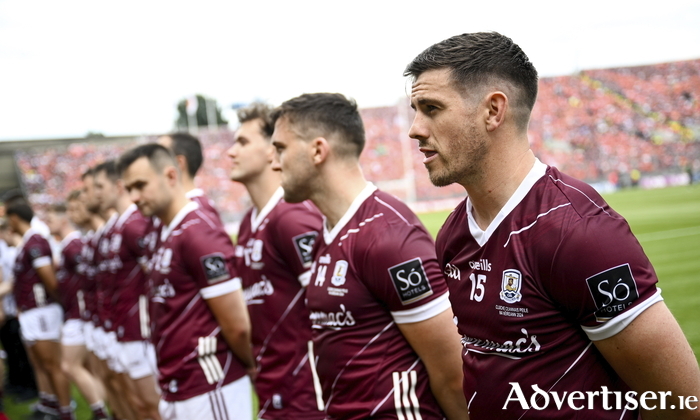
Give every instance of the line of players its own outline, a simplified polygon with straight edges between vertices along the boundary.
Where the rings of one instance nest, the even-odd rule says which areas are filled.
[[[98,418],[106,418],[101,400],[106,397],[115,419],[253,418],[249,377],[259,398],[259,419],[365,418],[371,415],[392,418],[466,418],[459,355],[459,340],[430,235],[405,205],[364,180],[357,160],[364,144],[364,130],[355,104],[332,94],[313,106],[332,106],[345,115],[332,121],[351,121],[346,131],[355,135],[355,143],[348,147],[336,140],[321,146],[337,163],[315,179],[342,183],[349,188],[335,188],[341,194],[321,201],[285,200],[293,188],[282,189],[280,170],[272,140],[276,119],[283,121],[281,133],[305,113],[281,108],[275,116],[271,108],[260,103],[239,111],[241,126],[229,151],[232,164],[230,178],[247,186],[253,205],[241,223],[236,248],[232,244],[214,207],[194,185],[194,176],[202,162],[201,146],[195,137],[180,132],[127,152],[116,162],[103,163],[83,174],[83,190],[69,194],[65,214],[57,207],[47,217],[53,234],[63,240],[57,274],[66,321],[62,332],[64,370],[84,394]],[[44,311],[41,322],[60,320],[59,306],[51,303],[53,287],[40,276],[33,280],[30,296],[46,285],[47,296],[23,308],[23,315]],[[71,418],[69,402],[59,389],[68,382],[52,379],[60,374],[49,370],[50,381],[40,405],[56,409],[63,418]],[[26,238],[24,247],[34,269],[43,255],[32,251],[30,239],[40,241],[34,230],[18,228]],[[309,285],[331,299],[317,307],[307,307]],[[351,221],[367,227],[349,237],[337,233]],[[11,225],[24,216],[13,206],[7,208]],[[25,337],[29,342],[54,341],[56,337]],[[85,235],[67,228],[66,215]],[[310,121],[297,127],[323,126],[323,121]],[[326,255],[314,262],[314,245]],[[314,347],[315,332],[324,337]]]
[[[338,94],[304,94],[273,110],[259,104],[238,113],[242,125],[229,152],[232,162],[231,179],[245,185],[254,204],[242,221],[235,247],[215,211],[193,184],[202,154],[197,140],[174,134],[126,152],[117,162],[100,165],[84,175],[84,191],[68,202],[86,205],[93,234],[84,239],[79,264],[88,286],[74,292],[93,369],[117,418],[190,419],[251,419],[251,379],[259,399],[258,419],[433,419],[524,418],[530,408],[508,408],[508,385],[520,383],[573,392],[667,389],[675,395],[695,395],[700,386],[697,364],[680,328],[662,303],[652,268],[626,225],[590,187],[538,162],[527,146],[526,126],[536,93],[537,73],[522,51],[507,38],[495,33],[464,34],[434,45],[409,65],[407,72],[413,79],[411,98],[417,113],[409,136],[418,140],[433,184],[461,183],[470,194],[448,219],[435,244],[408,206],[367,182],[358,163],[364,144],[364,128],[355,103]],[[16,293],[23,333],[34,362],[46,376],[45,389],[54,388],[61,418],[72,418],[63,375],[50,351],[56,338],[46,333],[60,318],[60,309],[50,299],[57,286],[51,267],[49,246],[31,226],[33,211],[24,203],[6,209],[11,228],[24,236],[15,267]],[[602,252],[586,231],[568,230],[581,220],[615,228],[628,253]],[[604,404],[587,407],[596,418],[639,418],[638,409],[606,408]],[[661,356],[638,351],[650,336],[671,344]],[[577,408],[550,408],[535,413],[538,418],[572,418]],[[542,270],[532,273],[530,253],[537,251]],[[628,294],[615,294],[608,281],[611,275]],[[143,376],[154,353],[157,373]],[[515,173],[503,172],[500,158],[510,160]],[[543,229],[559,232],[552,241],[542,241]],[[471,54],[490,58],[493,63],[463,59]],[[70,323],[66,323],[64,339],[72,337]],[[457,86],[463,82],[476,92],[465,92]],[[59,276],[66,283],[65,258]],[[592,253],[600,258],[579,258],[580,253]],[[527,92],[529,100],[509,100]],[[101,408],[98,394],[91,405]]]

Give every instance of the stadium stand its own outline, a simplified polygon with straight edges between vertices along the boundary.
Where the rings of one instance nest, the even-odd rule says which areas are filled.
[[[532,148],[542,161],[589,183],[606,183],[614,188],[632,185],[651,175],[677,174],[691,180],[700,176],[700,59],[644,66],[583,71],[575,75],[543,78],[529,129]],[[364,109],[360,112],[366,125],[367,141],[361,161],[366,177],[384,189],[407,201],[427,202],[464,196],[463,188],[455,185],[438,189],[431,185],[414,141],[407,136],[413,112],[405,99],[394,106]],[[130,146],[156,140],[156,135],[105,141],[64,141],[56,145],[18,150],[14,156],[21,183],[34,204],[47,205],[60,201],[69,190],[78,186],[82,170],[106,159],[113,158]],[[197,133],[205,149],[205,163],[199,176],[200,185],[215,202],[226,222],[235,224],[249,203],[244,187],[228,180],[228,159],[226,151],[233,141],[233,133],[229,128],[216,131],[201,130]]]

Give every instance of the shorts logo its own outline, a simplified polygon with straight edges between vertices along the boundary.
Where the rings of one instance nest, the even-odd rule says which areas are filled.
[[[596,305],[596,319],[600,322],[606,321],[616,316],[621,313],[634,302],[639,298],[637,286],[628,264],[623,264],[600,273],[586,279],[587,284],[590,292]]]
[[[503,272],[502,283],[502,289],[499,295],[502,300],[508,303],[515,303],[520,301],[522,297],[520,292],[522,284],[522,276],[519,270],[513,269],[508,269]]]
[[[336,262],[331,281],[334,286],[340,286],[344,284],[346,280],[346,276],[348,268],[348,261],[340,260]]]
[[[420,258],[416,258],[388,268],[388,270],[401,301],[405,305],[419,300],[428,296],[432,295],[433,291],[426,275]]]
[[[312,251],[318,232],[309,232],[296,236],[293,239],[294,245],[300,259],[304,267],[309,267],[312,261],[313,257]]]
[[[227,266],[225,262],[223,254],[218,253],[216,254],[211,254],[200,258],[204,272],[209,284],[223,280],[227,280],[231,277]]]

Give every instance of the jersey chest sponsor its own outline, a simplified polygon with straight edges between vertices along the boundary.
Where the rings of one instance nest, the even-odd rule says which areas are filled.
[[[260,270],[264,267],[263,256],[264,243],[262,239],[251,238],[246,241],[245,246],[238,246],[236,252],[238,257],[242,256],[246,266],[256,270]]]

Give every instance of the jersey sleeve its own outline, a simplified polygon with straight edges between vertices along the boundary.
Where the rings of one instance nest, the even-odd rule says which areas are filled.
[[[31,261],[32,267],[36,269],[52,264],[52,251],[49,243],[44,239],[35,235],[31,242],[27,244],[27,252]]]
[[[285,211],[284,216],[276,220],[277,226],[276,230],[279,240],[275,242],[277,250],[293,275],[298,278],[303,287],[308,285],[311,265],[313,261],[313,250],[315,242],[319,235],[322,225],[322,219],[320,213],[311,210],[304,205],[296,205]]]
[[[432,318],[450,307],[446,284],[437,262],[433,240],[427,232],[415,226],[390,226],[381,232],[365,250],[361,277],[370,291],[388,308],[397,323],[407,323],[418,322]]]
[[[208,299],[229,293],[241,288],[240,279],[236,279],[234,248],[230,238],[223,229],[218,229],[202,224],[187,228],[188,238],[184,241],[185,247],[180,251],[185,267],[197,285],[203,298]]]
[[[625,220],[619,216],[599,216],[581,218],[572,224],[566,232],[554,256],[551,275],[545,285],[551,296],[567,315],[578,322],[591,340],[596,341],[611,337],[623,329],[648,307],[661,300],[660,291],[656,286],[657,277],[651,264]]]
[[[142,217],[138,217],[128,221],[124,227],[123,231],[122,246],[126,247],[130,254],[136,257],[140,262],[148,256],[146,235],[149,228],[149,221]]]

